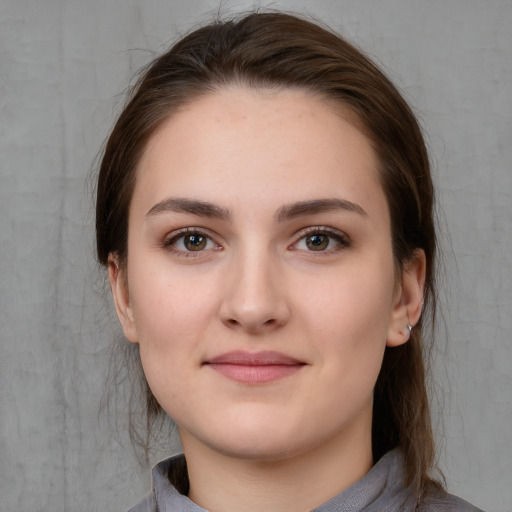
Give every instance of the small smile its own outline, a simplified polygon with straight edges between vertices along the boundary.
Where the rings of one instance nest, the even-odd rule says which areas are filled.
[[[271,382],[294,375],[304,367],[306,363],[281,353],[272,351],[265,351],[256,353],[252,353],[243,351],[233,351],[212,358],[203,363],[215,371],[232,380],[248,384],[263,384]]]

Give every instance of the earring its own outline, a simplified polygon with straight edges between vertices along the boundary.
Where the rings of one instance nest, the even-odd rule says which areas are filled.
[[[407,328],[408,334],[410,337],[412,330],[413,326],[409,324],[407,324],[406,328]]]

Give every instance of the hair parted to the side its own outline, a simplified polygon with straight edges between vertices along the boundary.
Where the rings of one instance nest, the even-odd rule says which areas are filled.
[[[109,253],[114,253],[122,265],[127,257],[128,214],[139,160],[149,140],[157,128],[176,111],[199,96],[236,85],[257,88],[302,88],[352,111],[371,142],[380,162],[380,177],[390,210],[394,259],[398,271],[407,266],[418,247],[425,252],[427,264],[422,318],[412,331],[410,340],[402,346],[386,349],[382,368],[375,387],[372,437],[374,460],[378,460],[388,450],[400,446],[405,456],[407,481],[421,497],[435,483],[429,475],[434,463],[435,451],[426,386],[425,361],[428,345],[424,341],[424,323],[435,320],[435,273],[436,237],[433,216],[434,195],[427,153],[421,132],[414,115],[395,87],[368,58],[346,41],[328,30],[296,16],[272,12],[250,14],[238,19],[214,22],[189,34],[153,62],[136,85],[107,142],[98,177],[96,216],[97,252],[99,262],[106,266]],[[147,426],[163,412],[144,380],[147,393]]]

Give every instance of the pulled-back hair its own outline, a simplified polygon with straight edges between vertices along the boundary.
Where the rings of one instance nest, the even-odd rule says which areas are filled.
[[[369,139],[378,158],[380,179],[389,206],[394,260],[397,271],[401,271],[413,258],[415,249],[422,249],[427,257],[423,313],[408,342],[398,347],[386,347],[382,366],[374,391],[372,441],[374,460],[378,460],[385,452],[398,446],[405,454],[406,484],[413,486],[420,497],[434,481],[429,476],[435,453],[425,378],[425,357],[428,352],[423,333],[426,322],[433,322],[435,310],[434,268],[436,248],[435,228],[433,218],[433,190],[427,152],[417,120],[397,89],[371,61],[352,45],[327,29],[298,17],[281,13],[254,13],[238,19],[216,22],[190,33],[152,63],[137,83],[107,142],[100,169],[97,190],[96,230],[98,259],[103,265],[107,264],[109,254],[114,253],[122,265],[127,257],[128,215],[140,158],[155,130],[176,111],[200,96],[235,85],[259,89],[300,88],[335,102],[354,113],[361,128]],[[164,412],[154,397],[145,380],[147,425]]]

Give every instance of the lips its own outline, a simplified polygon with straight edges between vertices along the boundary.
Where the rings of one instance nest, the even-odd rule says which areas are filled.
[[[264,384],[292,376],[301,370],[307,364],[294,358],[278,352],[268,351],[253,353],[242,351],[234,351],[211,358],[203,364],[227,378],[235,381],[250,384]]]

